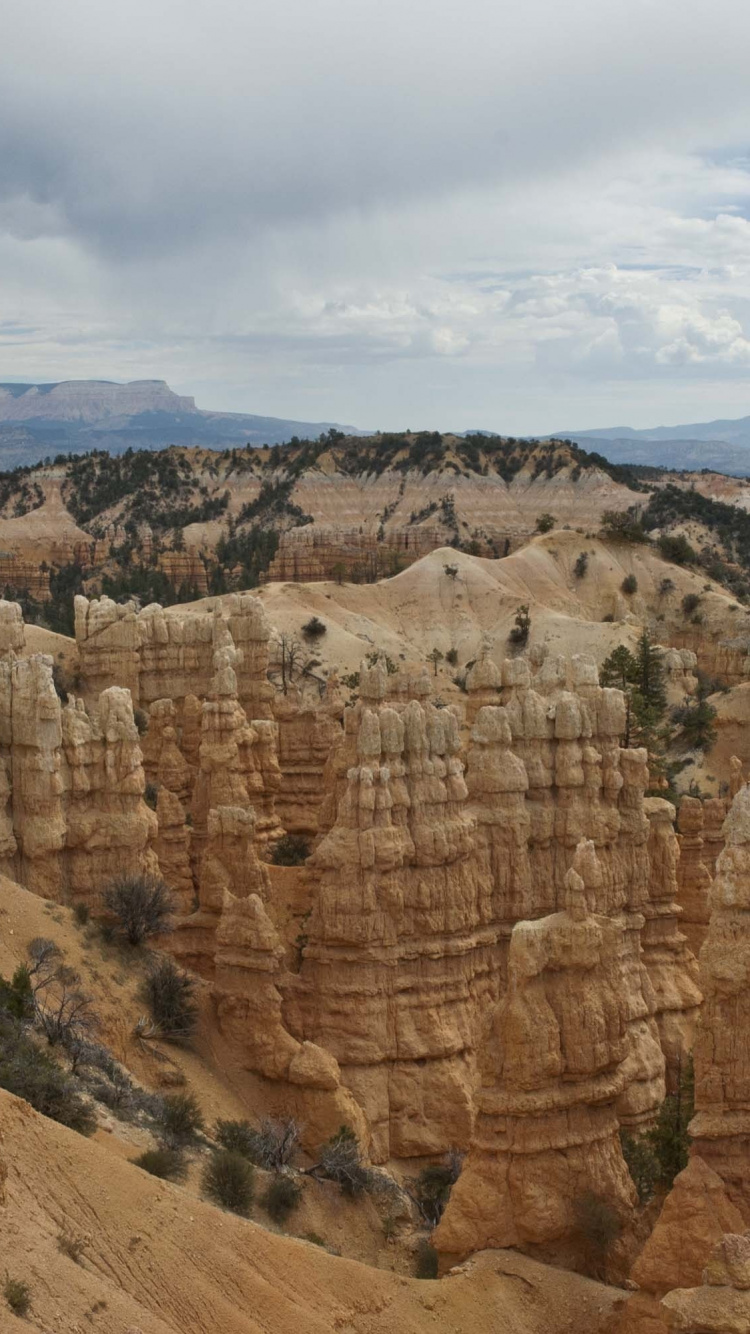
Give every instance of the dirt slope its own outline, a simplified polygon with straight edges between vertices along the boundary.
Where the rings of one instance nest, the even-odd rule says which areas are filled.
[[[268,584],[259,592],[271,621],[278,629],[300,637],[303,624],[315,613],[328,625],[327,633],[310,646],[310,653],[325,666],[347,672],[357,669],[362,655],[377,645],[394,657],[422,658],[436,646],[442,652],[457,648],[459,665],[476,656],[485,637],[492,642],[497,659],[506,655],[507,637],[520,603],[529,603],[532,617],[531,644],[546,642],[553,653],[588,652],[601,661],[617,644],[635,640],[643,624],[650,624],[656,639],[669,644],[690,628],[681,604],[686,593],[698,595],[703,622],[700,633],[708,638],[749,633],[750,618],[718,585],[699,575],[666,562],[649,546],[610,545],[572,531],[558,530],[535,540],[505,559],[491,561],[443,547],[429,554],[398,575],[369,585],[329,582]],[[588,571],[578,579],[573,568],[581,551],[588,555]],[[638,592],[628,597],[620,589],[627,575],[636,576]],[[209,599],[188,606],[206,611],[217,600]],[[666,594],[659,592],[665,577],[675,586]]]
[[[6,1271],[30,1284],[36,1326],[54,1334],[92,1329],[114,1334],[259,1334],[327,1334],[334,1329],[359,1334],[419,1334],[423,1331],[479,1334],[595,1334],[620,1294],[580,1277],[547,1268],[512,1253],[484,1253],[462,1273],[438,1283],[408,1279],[329,1255],[314,1245],[281,1237],[200,1201],[188,1201],[178,1187],[161,1182],[111,1156],[103,1148],[37,1115],[24,1103],[0,1091],[0,1160],[7,1172],[4,1205],[0,1203],[0,1251]],[[60,1251],[57,1238],[63,1229],[87,1240],[79,1265]],[[2,1311],[0,1325],[11,1334],[30,1328]]]

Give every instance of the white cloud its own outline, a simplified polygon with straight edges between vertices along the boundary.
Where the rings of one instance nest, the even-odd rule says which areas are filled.
[[[750,334],[750,167],[741,147],[750,105],[746,63],[750,8],[738,0],[673,0],[527,1],[525,6],[499,6],[492,0],[383,0],[376,6],[341,0],[213,0],[135,0],[121,11],[87,0],[32,6],[9,0],[0,60],[0,379],[161,375],[205,404],[381,425],[485,425],[517,431],[594,424],[626,414],[634,425],[685,413],[688,402],[706,417],[743,409]]]

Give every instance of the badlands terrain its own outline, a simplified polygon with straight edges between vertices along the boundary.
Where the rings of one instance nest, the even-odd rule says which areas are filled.
[[[750,1019],[750,608],[745,530],[750,492],[742,478],[616,467],[568,442],[482,441],[427,433],[357,439],[330,429],[322,439],[269,449],[62,457],[2,476],[0,487],[0,1283],[0,1329],[143,1334],[324,1330],[542,1334],[740,1334],[750,1328],[750,1114],[746,1033]]]

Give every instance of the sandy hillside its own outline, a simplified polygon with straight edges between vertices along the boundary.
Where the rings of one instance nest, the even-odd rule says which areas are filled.
[[[0,1200],[0,1249],[5,1270],[31,1287],[34,1326],[54,1334],[91,1330],[114,1334],[322,1334],[337,1330],[361,1334],[499,1334],[595,1334],[621,1294],[588,1280],[540,1265],[510,1252],[483,1253],[468,1265],[465,1272],[437,1283],[404,1278],[330,1255],[314,1244],[283,1238],[200,1201],[187,1200],[179,1187],[164,1183],[107,1153],[104,1148],[32,1112],[28,1105],[0,1091],[0,1162],[7,1176]],[[59,1249],[61,1231],[84,1240],[84,1253],[77,1264]],[[20,1334],[30,1326],[2,1311],[0,1322],[7,1334]]]
[[[649,546],[611,545],[572,531],[561,530],[540,537],[504,560],[487,560],[445,548],[432,552],[395,577],[372,584],[296,583],[268,584],[259,592],[272,623],[282,631],[302,638],[302,627],[313,613],[325,622],[328,632],[310,645],[310,653],[325,666],[355,671],[364,653],[378,646],[395,658],[423,659],[436,646],[443,654],[455,647],[460,665],[477,655],[485,637],[493,644],[493,655],[499,659],[506,655],[507,639],[519,604],[529,603],[532,616],[531,644],[545,642],[553,653],[591,652],[600,662],[618,643],[634,641],[644,623],[651,621],[655,636],[669,643],[673,632],[684,631],[686,623],[681,601],[688,592],[699,596],[705,634],[718,636],[748,633],[748,617],[715,582],[664,561]],[[578,579],[573,568],[581,551],[588,555],[588,571]],[[636,576],[638,592],[628,597],[620,589],[627,575]],[[189,606],[205,610],[217,600],[207,599]],[[675,585],[667,594],[659,591],[666,577]],[[455,578],[446,572],[446,566],[456,570]]]

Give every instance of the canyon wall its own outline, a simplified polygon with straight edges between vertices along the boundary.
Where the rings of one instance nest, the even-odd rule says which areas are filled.
[[[117,685],[104,690],[88,712],[81,700],[70,698],[64,709],[54,687],[51,658],[40,654],[16,658],[12,644],[18,645],[23,633],[19,607],[5,603],[0,618],[5,653],[0,659],[0,860],[4,872],[42,897],[68,903],[82,902],[96,909],[103,887],[117,875],[157,870],[157,861],[151,846],[157,832],[157,818],[144,802],[145,777],[130,693]]]
[[[704,999],[694,1053],[696,1114],[690,1126],[695,1150],[718,1173],[746,1222],[750,1226],[750,1061],[747,1038],[750,1021],[750,785],[744,785],[735,797],[724,824],[725,846],[718,859],[711,897],[711,916],[707,935],[700,954],[701,981]]]

